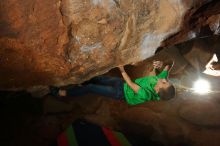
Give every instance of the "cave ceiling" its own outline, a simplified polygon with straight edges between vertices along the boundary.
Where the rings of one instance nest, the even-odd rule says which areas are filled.
[[[196,0],[192,1],[178,0],[158,0],[156,1],[148,0],[52,0],[48,1],[40,0],[1,0],[0,11],[0,81],[0,89],[22,89],[37,86],[41,86],[54,85],[58,86],[80,83],[93,77],[107,72],[113,68],[122,65],[137,63],[153,56],[157,48],[171,46],[191,39],[197,37],[202,27],[208,26],[212,30],[213,34],[219,33],[219,16],[220,12],[219,8],[220,2],[216,0]]]

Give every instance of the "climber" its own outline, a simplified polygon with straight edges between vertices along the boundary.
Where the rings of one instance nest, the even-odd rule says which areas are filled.
[[[86,82],[85,82],[81,85],[74,86],[70,86],[70,87],[65,89],[61,89],[54,87],[50,87],[51,93],[52,95],[57,96],[62,98],[63,97],[68,96],[70,97],[75,96],[79,96],[84,95],[88,93],[93,93],[109,97],[116,99],[122,99],[126,100],[128,104],[133,105],[143,103],[147,101],[154,100],[168,100],[174,97],[175,95],[175,89],[173,85],[167,80],[168,74],[172,66],[168,65],[165,66],[162,72],[158,75],[156,75],[156,70],[161,68],[163,66],[163,62],[159,61],[154,61],[153,64],[153,71],[152,71],[154,75],[148,76],[141,78],[135,79],[137,80],[132,81],[126,72],[123,66],[119,67],[118,67],[125,81],[125,84],[121,78],[105,76],[99,76],[92,79]]]

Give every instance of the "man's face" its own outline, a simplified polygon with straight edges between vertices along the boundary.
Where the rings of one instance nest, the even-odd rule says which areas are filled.
[[[160,88],[166,89],[167,88],[171,85],[170,84],[166,79],[158,79],[157,86]]]

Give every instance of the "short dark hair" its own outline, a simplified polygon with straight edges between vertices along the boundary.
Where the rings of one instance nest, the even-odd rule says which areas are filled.
[[[158,94],[162,100],[168,100],[175,97],[175,91],[176,93],[175,88],[171,83],[170,86],[165,89],[164,88],[160,88]]]

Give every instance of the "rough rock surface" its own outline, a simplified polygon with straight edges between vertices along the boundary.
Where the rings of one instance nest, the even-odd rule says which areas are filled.
[[[202,6],[217,1],[203,0],[186,1],[184,0],[160,0],[156,1],[148,0],[139,0],[55,0],[45,1],[43,0],[1,0],[0,11],[0,81],[0,89],[17,89],[26,88],[39,85],[63,85],[71,83],[79,83],[92,77],[103,73],[119,65],[137,62],[152,56],[163,40],[183,29],[183,22],[188,15],[193,13]],[[210,17],[209,22],[215,23]],[[212,11],[215,15],[218,11]],[[208,16],[212,17],[211,12]],[[188,28],[186,32],[191,31]],[[176,41],[177,39],[170,39]],[[199,19],[199,17],[194,18]]]
[[[181,29],[179,32],[167,39],[162,43],[164,47],[165,46],[172,46],[181,42],[197,37],[208,37],[199,34],[208,26],[214,34],[219,34],[219,15],[220,11],[219,6],[220,8],[220,2],[217,0],[212,0],[211,2],[202,6],[198,9],[191,9],[185,16],[185,18]],[[210,35],[212,34],[208,34],[208,36]]]

